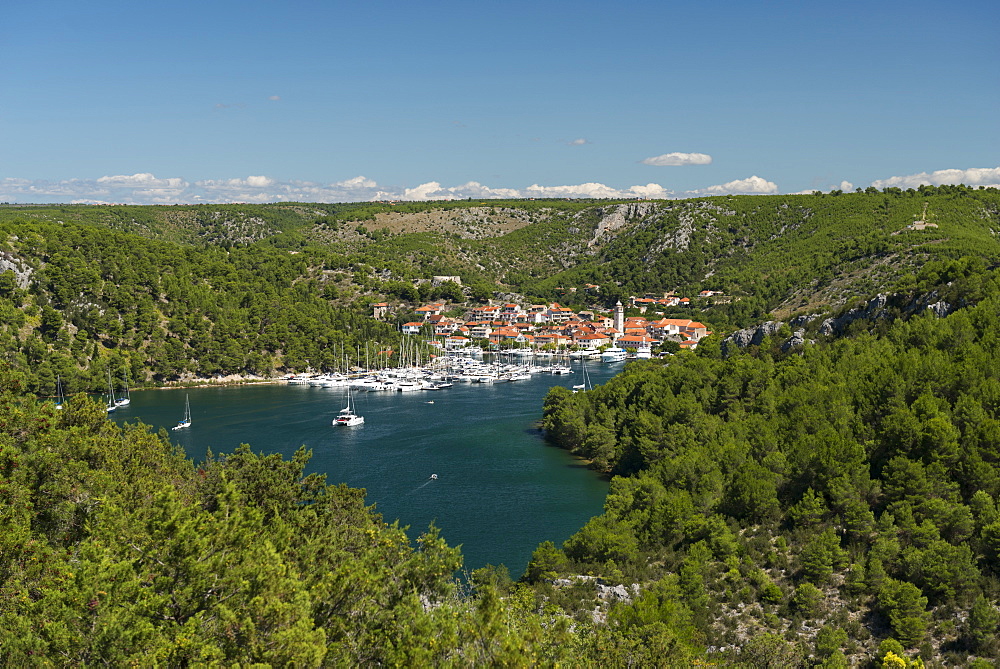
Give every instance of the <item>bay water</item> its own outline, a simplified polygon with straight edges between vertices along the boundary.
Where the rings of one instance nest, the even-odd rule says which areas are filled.
[[[118,423],[140,421],[157,429],[167,427],[171,441],[182,446],[189,457],[201,462],[210,448],[214,454],[227,453],[246,442],[257,453],[279,453],[289,458],[303,444],[314,453],[306,471],[326,474],[328,483],[367,489],[367,501],[387,522],[400,521],[413,539],[434,522],[450,546],[461,545],[466,571],[490,564],[507,566],[515,579],[522,574],[537,544],[548,539],[558,546],[602,510],[609,483],[567,452],[547,445],[537,427],[546,391],[553,385],[571,386],[583,382],[581,363],[573,361],[573,375],[534,374],[530,380],[491,384],[456,383],[452,388],[436,391],[354,393],[357,413],[366,419],[362,426],[336,427],[330,423],[346,401],[344,389],[277,384],[268,384],[131,392],[131,404],[109,415]],[[604,364],[591,362],[587,366],[592,383],[600,384],[622,369],[620,363]],[[169,431],[184,414],[185,394],[191,399],[192,427]]]

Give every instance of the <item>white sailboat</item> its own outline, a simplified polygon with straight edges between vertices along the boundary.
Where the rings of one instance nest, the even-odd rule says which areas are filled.
[[[172,428],[172,430],[177,430],[189,427],[192,425],[191,414],[189,401],[189,397],[190,396],[186,395],[185,409],[185,413],[184,418],[179,421],[177,425]]]
[[[111,377],[110,371],[108,371],[109,389],[109,398],[107,404],[106,409],[108,413],[113,412],[117,409],[118,406],[115,399]]]
[[[356,409],[352,402],[352,395],[350,386],[347,387],[347,406],[339,412],[332,422],[333,426],[354,426],[364,424],[364,417],[355,414]]]
[[[572,386],[572,391],[575,393],[582,390],[591,390],[592,386],[586,364],[584,359],[583,366],[583,384],[577,384]]]
[[[64,391],[61,382],[61,376],[57,375],[57,400],[56,409],[62,409],[65,402]]]
[[[117,407],[126,406],[130,404],[130,392],[128,386],[128,382],[127,371],[124,377],[124,394],[114,401]]]

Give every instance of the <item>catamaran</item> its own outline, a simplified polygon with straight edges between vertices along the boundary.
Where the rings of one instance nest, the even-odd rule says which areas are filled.
[[[185,413],[184,418],[179,421],[177,425],[172,428],[172,430],[178,430],[184,428],[190,427],[192,423],[191,416],[190,406],[189,401],[189,397],[190,396],[186,395],[185,409]]]
[[[347,406],[339,412],[332,422],[333,426],[354,426],[364,424],[364,417],[354,414],[355,408],[352,404],[352,396],[350,386],[347,387]]]

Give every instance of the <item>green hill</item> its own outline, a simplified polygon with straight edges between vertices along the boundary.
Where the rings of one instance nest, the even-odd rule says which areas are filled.
[[[415,665],[804,666],[993,666],[1000,655],[1000,365],[996,359],[1000,337],[1000,192],[958,186],[899,191],[705,199],[671,202],[490,202],[242,205],[171,207],[0,207],[0,618],[0,658],[8,665],[169,664]],[[626,295],[722,290],[727,302],[698,301],[688,310],[720,332],[691,353],[635,364],[605,386],[580,394],[554,389],[543,407],[547,437],[615,476],[604,511],[560,547],[542,543],[517,584],[501,567],[477,570],[466,583],[452,579],[461,557],[431,527],[417,547],[364,506],[363,493],[304,476],[305,451],[289,462],[245,449],[195,465],[143,426],[115,427],[100,406],[77,396],[61,411],[33,396],[53,392],[57,374],[72,391],[104,388],[108,369],[148,382],[340,366],[368,342],[398,342],[395,323],[371,319],[370,303],[389,300],[399,321],[422,300],[443,299],[455,307],[514,292],[532,300],[605,306]],[[729,329],[798,314],[799,338],[782,326],[742,348],[720,342]],[[464,286],[430,284],[433,275],[461,275]]]

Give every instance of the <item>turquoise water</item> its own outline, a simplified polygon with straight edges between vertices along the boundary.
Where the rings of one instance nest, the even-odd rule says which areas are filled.
[[[110,415],[117,423],[141,421],[156,428],[173,426],[183,416],[185,392],[191,397],[192,427],[169,434],[194,460],[202,460],[209,448],[214,453],[229,452],[245,442],[256,452],[291,454],[302,444],[314,451],[308,471],[325,473],[328,481],[367,489],[367,500],[389,522],[398,519],[414,537],[434,522],[450,545],[460,545],[468,571],[489,564],[506,564],[514,578],[520,576],[537,544],[547,539],[560,544],[601,511],[609,485],[566,452],[546,445],[534,424],[540,418],[543,398],[550,386],[582,383],[579,363],[574,363],[574,375],[535,374],[531,380],[494,384],[459,384],[442,391],[356,393],[357,413],[366,417],[364,426],[332,427],[331,420],[344,405],[344,390],[303,386],[263,385],[132,392],[131,404]],[[588,364],[591,380],[597,385],[621,370],[621,364]]]

